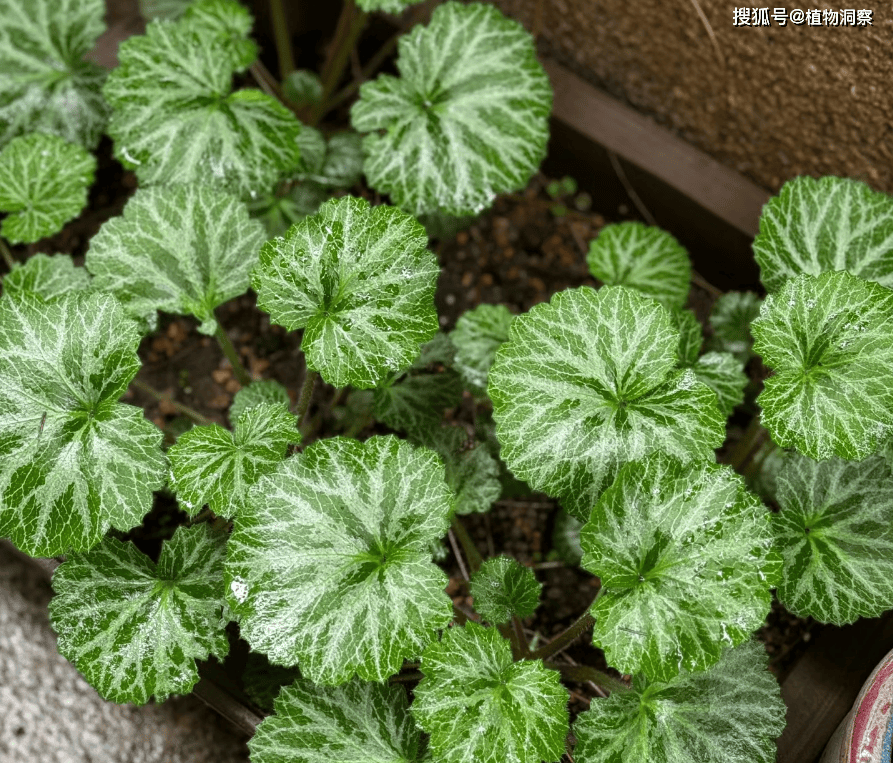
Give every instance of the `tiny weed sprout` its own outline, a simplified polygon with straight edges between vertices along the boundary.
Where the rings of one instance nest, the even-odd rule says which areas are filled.
[[[519,315],[502,305],[478,304],[444,332],[433,301],[440,267],[428,236],[455,229],[531,179],[545,154],[552,95],[530,34],[491,5],[445,1],[395,43],[396,75],[368,73],[345,86],[345,65],[370,12],[401,13],[408,0],[348,1],[343,30],[319,75],[287,65],[279,80],[257,65],[251,15],[235,0],[145,3],[158,17],[120,46],[120,65],[107,74],[83,58],[103,29],[102,0],[0,0],[0,245],[7,263],[0,310],[0,534],[31,556],[65,556],[54,576],[50,615],[60,650],[105,699],[138,704],[192,691],[204,661],[231,651],[235,622],[252,655],[239,682],[266,716],[249,745],[253,762],[555,763],[568,753],[576,763],[770,763],[786,713],[763,646],[754,637],[775,597],[793,613],[840,625],[893,609],[893,200],[853,180],[794,178],[765,206],[754,248],[766,295],[727,293],[715,301],[707,330],[688,309],[692,266],[685,248],[666,231],[634,222],[606,225],[590,244],[586,262],[597,286],[566,289]],[[224,425],[168,399],[190,421],[161,429],[122,397],[139,388],[140,342],[158,332],[159,312],[190,317],[206,343],[218,342],[240,385]],[[574,625],[548,641],[527,629],[544,591],[535,571],[495,548],[483,559],[464,524],[487,512],[511,487],[555,502],[554,558],[594,576]],[[57,233],[84,208],[97,166],[93,153],[103,133],[139,185],[124,207],[91,237],[83,266],[64,253],[16,259],[26,245]],[[272,380],[236,347],[219,321],[219,308],[251,288],[266,327],[301,336],[294,379]],[[183,510],[154,556],[139,549],[132,537],[162,491]],[[562,660],[563,649],[583,637],[603,652],[608,669]],[[730,416],[753,415],[752,433],[717,464]],[[446,543],[474,607],[447,595]],[[578,192],[568,179],[548,185],[547,207]],[[576,683],[596,687],[587,709],[568,704]],[[770,373],[764,383],[744,369],[758,355]],[[343,101],[340,122],[323,131],[317,125]],[[174,367],[172,375],[202,389],[192,371]]]

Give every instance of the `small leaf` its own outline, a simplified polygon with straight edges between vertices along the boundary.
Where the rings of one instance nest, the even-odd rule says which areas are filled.
[[[587,287],[564,291],[512,321],[509,340],[498,351],[488,380],[502,457],[511,471],[533,488],[561,498],[564,506],[581,521],[587,520],[593,503],[623,464],[660,449],[683,460],[714,457],[713,450],[722,444],[725,432],[724,419],[717,408],[715,393],[696,380],[693,372],[675,370],[679,335],[664,307],[626,287],[604,287],[597,292]]]
[[[9,213],[0,226],[0,233],[12,243],[32,243],[58,232],[69,221],[78,216],[87,203],[87,191],[94,178],[96,160],[80,146],[53,135],[36,133],[13,139],[0,153],[0,211]]]
[[[249,38],[254,22],[250,13],[236,0],[193,0],[182,15],[184,25],[188,25],[200,32],[210,33],[214,39],[227,49],[232,61],[232,66],[235,71],[243,71],[249,67],[257,57],[258,52],[257,45]]]
[[[736,406],[744,401],[744,391],[749,381],[741,366],[741,362],[733,355],[727,352],[708,352],[701,356],[691,367],[697,379],[716,393],[718,406],[721,413],[726,418],[730,416]]]
[[[310,183],[299,183],[283,196],[277,196],[271,193],[260,196],[249,204],[250,213],[263,224],[270,238],[284,235],[288,229],[308,216],[316,213],[324,202],[331,198],[331,194],[323,188]]]
[[[168,187],[140,188],[129,200],[122,215],[108,220],[92,239],[86,258],[86,266],[93,276],[95,288],[114,293],[133,317],[153,314],[159,310],[180,315],[189,314],[202,321],[199,331],[212,335],[217,327],[214,308],[247,291],[251,271],[265,237],[261,224],[249,218],[247,207],[234,197],[202,185],[192,184]]]
[[[17,264],[3,279],[3,296],[10,298],[20,298],[27,296],[45,301],[54,299],[70,292],[88,291],[90,284],[90,277],[85,268],[75,266],[70,255],[59,254],[52,256],[37,252],[22,265]]]
[[[382,75],[360,87],[360,97],[351,110],[352,126],[361,133],[369,133],[364,141],[366,175],[371,187],[388,194],[396,205],[416,215],[438,211],[453,215],[476,213],[491,205],[496,194],[523,189],[545,155],[552,98],[548,78],[536,58],[532,37],[516,22],[505,17],[493,5],[448,2],[435,8],[429,26],[417,26],[399,40],[397,67],[402,77]]]
[[[752,355],[753,338],[750,327],[751,322],[759,316],[762,300],[753,292],[730,292],[719,297],[713,307],[709,320],[714,332],[711,344],[712,349],[733,353],[741,363],[746,363]]]
[[[793,613],[840,625],[851,623],[861,617],[877,617],[893,607],[893,473],[881,456],[873,456],[857,463],[833,459],[818,463],[801,455],[789,454],[778,476],[778,502],[782,510],[773,516],[777,546],[785,562],[785,575],[778,588],[778,599]]]
[[[746,491],[743,480],[728,467],[708,463],[686,464],[658,453],[644,460],[626,465],[592,510],[592,518],[581,530],[582,566],[600,578],[603,588],[590,610],[596,619],[592,642],[604,649],[607,662],[623,673],[641,673],[653,680],[667,681],[683,670],[704,670],[719,659],[725,647],[743,643],[763,621],[771,605],[770,585],[778,571],[778,560],[772,552],[768,512],[757,499]]]
[[[132,544],[108,538],[90,553],[72,556],[58,567],[53,577],[54,596],[49,605],[51,623],[58,636],[58,649],[104,698],[118,703],[145,704],[153,694],[159,703],[173,694],[188,694],[200,678],[194,660],[206,660],[210,654],[223,659],[229,650],[223,614],[223,567],[226,537],[214,534],[208,525],[178,528],[171,540],[164,542],[157,566]]]
[[[298,69],[288,74],[283,81],[282,86],[284,95],[290,102],[299,107],[317,104],[322,100],[323,90],[322,82],[318,74],[312,70]]]
[[[703,340],[703,334],[701,325],[696,316],[691,310],[683,309],[673,309],[671,313],[674,325],[680,333],[680,340],[678,350],[679,366],[683,368],[690,367],[697,362]]]
[[[404,9],[421,1],[419,0],[357,0],[357,6],[362,10],[371,13],[376,11],[385,13],[396,14],[402,13]]]
[[[751,324],[756,341],[753,348],[776,373],[767,380],[757,402],[763,407],[762,422],[779,446],[794,448],[818,461],[834,456],[859,461],[872,453],[893,422],[893,387],[888,382],[889,370],[893,365],[893,292],[840,271],[815,277],[804,275],[789,279],[779,292],[766,298],[759,318]]]
[[[632,288],[644,295],[660,302],[667,308],[680,308],[685,304],[690,287],[691,267],[688,253],[671,234],[659,228],[636,222],[623,222],[607,225],[601,229],[597,238],[591,242],[587,258],[589,269],[593,276],[607,285],[620,285]]]
[[[274,403],[284,405],[287,409],[292,404],[288,392],[280,383],[273,380],[257,380],[236,392],[229,410],[229,416],[230,422],[235,423],[246,409],[262,403]]]
[[[803,274],[817,276],[826,271],[846,271],[865,280],[877,282],[886,287],[893,287],[893,198],[883,193],[873,191],[867,184],[853,180],[829,176],[818,179],[802,176],[787,181],[778,195],[770,199],[763,209],[760,220],[760,231],[753,243],[754,254],[761,270],[761,279],[768,292],[779,291],[786,279]]]
[[[443,415],[444,409],[456,406],[461,399],[462,393],[461,379],[454,371],[448,369],[441,372],[408,374],[391,383],[387,383],[375,389],[373,413],[376,419],[393,429],[410,432],[437,426]]]
[[[367,681],[381,681],[399,670],[404,659],[416,657],[439,629],[448,625],[451,615],[450,601],[444,592],[448,578],[431,560],[431,543],[448,532],[451,497],[435,454],[390,436],[375,436],[363,442],[340,437],[321,440],[286,461],[251,490],[246,507],[237,515],[228,546],[227,579],[228,597],[240,622],[241,633],[254,650],[266,653],[273,663],[289,666],[299,662],[303,676],[320,685],[333,685],[347,682],[354,674]]]
[[[138,524],[152,506],[152,491],[162,487],[168,466],[161,449],[162,433],[144,417],[141,409],[117,402],[139,369],[138,348],[140,336],[113,296],[74,291],[47,302],[31,299],[0,299],[0,537],[6,537],[30,556],[53,556],[70,551],[86,551],[97,543],[110,527],[125,531]]]
[[[488,374],[498,348],[508,339],[510,326],[514,316],[504,305],[496,305],[482,304],[466,312],[457,320],[456,327],[450,334],[450,339],[456,348],[456,366],[469,390],[480,397],[486,396]]]
[[[206,503],[217,516],[231,518],[241,510],[250,489],[263,475],[271,473],[285,457],[289,444],[301,442],[296,417],[281,403],[261,402],[246,409],[237,420],[232,433],[218,425],[196,426],[181,436],[169,452],[172,473],[171,486],[189,516],[195,516]]]
[[[389,373],[408,366],[418,355],[420,345],[432,338],[438,327],[433,295],[439,270],[435,256],[427,250],[427,238],[422,227],[409,215],[389,206],[371,207],[363,198],[343,197],[326,202],[317,213],[291,228],[284,237],[267,242],[262,248],[259,263],[252,274],[252,285],[258,295],[258,305],[270,314],[273,321],[291,331],[303,327],[302,347],[309,367],[319,372],[326,382],[337,387],[371,388],[380,385]]]
[[[606,763],[658,761],[672,763],[775,763],[777,753],[775,739],[785,728],[785,709],[777,681],[766,669],[767,659],[764,648],[759,642],[750,641],[725,652],[720,661],[707,672],[682,673],[667,683],[655,683],[637,676],[632,692],[614,692],[606,699],[593,699],[587,712],[581,713],[573,727],[577,742],[574,752],[575,763]]]
[[[495,628],[486,628],[469,620],[464,627],[455,627],[445,630],[441,641],[432,642],[422,655],[421,669],[425,677],[416,688],[412,712],[422,729],[431,735],[430,746],[435,759],[444,763],[534,763],[558,761],[565,751],[565,740],[568,730],[567,691],[561,686],[557,672],[546,669],[540,661],[513,662],[509,643],[503,639]]]
[[[252,763],[416,763],[422,759],[420,734],[408,710],[406,694],[402,687],[365,683],[355,679],[340,687],[323,689],[301,679],[284,688],[274,703],[276,714],[262,721],[249,744]]]
[[[502,556],[486,560],[479,570],[472,575],[470,590],[473,597],[475,610],[488,622],[494,625],[506,623],[514,616],[522,618],[531,616],[539,604],[542,584],[536,580],[533,570],[522,565],[512,558]]]
[[[106,8],[103,0],[0,0],[0,144],[0,148],[14,137],[35,132],[52,134],[90,150],[96,147],[105,126],[108,110],[100,91],[106,74],[100,66],[84,59],[106,27],[103,20]]]
[[[579,566],[583,553],[580,541],[580,533],[583,523],[562,509],[556,517],[553,533],[553,549],[562,561],[571,566]]]
[[[332,135],[327,143],[320,133],[321,144],[313,148],[313,161],[306,160],[302,162],[301,170],[295,175],[295,179],[312,183],[324,188],[339,189],[348,188],[356,183],[362,174],[363,164],[362,139],[357,133],[347,131]],[[303,128],[301,134],[310,133],[311,128]],[[307,152],[303,147],[301,152],[306,156]]]

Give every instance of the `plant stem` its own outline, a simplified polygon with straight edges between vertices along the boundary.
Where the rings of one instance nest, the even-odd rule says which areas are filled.
[[[296,412],[299,429],[303,422],[309,407],[318,373],[305,367],[305,377],[300,392]]]
[[[10,271],[13,269],[16,263],[11,251],[5,241],[0,237],[0,255]]]
[[[570,665],[551,662],[545,662],[546,667],[560,672],[563,678],[571,681],[583,683],[592,682],[608,692],[629,692],[631,688],[617,679],[603,672],[591,667],[583,665]]]
[[[482,558],[464,526],[458,516],[454,515],[452,519],[452,528],[461,545],[465,555],[471,568],[472,573],[477,571],[483,562]]]
[[[525,659],[531,654],[528,646],[527,640],[524,634],[523,626],[520,620],[517,616],[513,616],[512,620],[512,624],[514,635],[513,641],[516,643],[520,659]]]
[[[729,455],[727,462],[735,471],[739,471],[747,462],[765,431],[760,422],[760,416],[756,415],[751,420],[735,447]]]
[[[201,425],[209,425],[214,423],[209,419],[193,409],[174,400],[169,396],[157,390],[153,387],[135,378],[131,383],[130,386],[145,393],[157,400],[168,402],[175,410],[191,419],[195,423]]]
[[[352,95],[360,86],[374,74],[396,47],[401,34],[395,34],[385,42],[362,69],[361,76],[351,82],[332,96],[326,104],[325,110],[320,116],[322,116]]]
[[[357,12],[354,0],[345,0],[342,12],[331,51],[331,55],[324,66],[322,76],[323,92],[321,100],[313,108],[309,120],[310,126],[316,126],[321,118],[328,110],[328,102],[343,74],[353,49],[365,25],[368,14],[364,11]]]
[[[544,659],[556,655],[565,649],[588,629],[594,624],[595,620],[587,609],[585,613],[567,629],[554,639],[530,654],[529,659]]]
[[[231,365],[238,381],[243,387],[250,385],[252,378],[242,363],[231,341],[222,326],[218,319],[214,336]]]
[[[296,67],[292,51],[288,25],[284,7],[283,0],[269,0],[271,19],[273,26],[274,41],[278,60],[280,80],[284,80]]]

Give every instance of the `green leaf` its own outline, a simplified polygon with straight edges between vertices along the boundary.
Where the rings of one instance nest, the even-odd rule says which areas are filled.
[[[0,233],[12,243],[32,243],[58,232],[69,221],[76,217],[86,205],[88,188],[93,181],[97,161],[80,146],[53,135],[36,133],[12,139],[0,153],[0,212],[9,213],[0,226]]]
[[[332,196],[328,191],[311,183],[298,184],[283,196],[277,196],[271,193],[260,196],[249,204],[252,215],[263,224],[270,238],[284,235],[288,229],[308,216],[316,213],[321,205]]]
[[[675,370],[679,333],[672,325],[670,314],[657,303],[626,287],[603,287],[599,292],[587,287],[563,291],[512,322],[509,341],[500,347],[489,376],[489,393],[493,403],[502,458],[514,474],[535,489],[560,498],[567,509],[583,522],[601,491],[609,484],[621,465],[660,449],[681,459],[712,459],[725,437],[724,419],[717,408],[715,393],[696,380],[692,370]]]
[[[580,542],[580,532],[583,524],[566,511],[561,510],[556,517],[553,533],[553,549],[560,559],[570,566],[578,566],[581,561],[583,552]]]
[[[126,318],[118,302],[109,295],[73,292],[47,302],[31,299],[0,299],[0,533],[29,555],[51,557],[71,550],[84,552],[96,544],[110,527],[125,531],[138,524],[152,506],[152,491],[163,486],[167,462],[161,450],[162,433],[136,407],[117,403],[140,367],[137,351],[140,337],[134,324]]]
[[[721,413],[726,418],[730,416],[736,406],[744,401],[744,392],[749,380],[742,368],[741,362],[733,355],[727,352],[708,352],[701,356],[691,367],[697,379],[716,393],[718,406]]]
[[[842,271],[893,288],[893,199],[886,194],[873,191],[867,184],[853,180],[829,176],[817,179],[802,175],[786,182],[778,195],[770,199],[763,209],[760,220],[760,231],[753,243],[754,254],[761,270],[761,279],[768,292],[779,291],[786,279],[805,274],[816,276],[826,271]]]
[[[225,554],[225,536],[213,533],[208,525],[178,528],[171,540],[164,542],[157,566],[132,544],[109,538],[87,554],[72,556],[58,567],[53,577],[54,596],[49,605],[51,623],[58,636],[59,653],[69,659],[104,698],[119,703],[145,704],[153,694],[159,703],[172,694],[188,694],[199,679],[195,660],[206,660],[210,654],[223,659],[229,650],[223,613],[223,565]]]
[[[106,73],[100,66],[82,59],[105,29],[103,0],[0,0],[0,146],[17,136],[35,132],[52,134],[91,150],[96,147],[105,126],[108,110],[100,92]]]
[[[357,0],[357,6],[368,13],[379,11],[385,13],[398,14],[403,12],[403,10],[411,5],[417,4],[421,0]]]
[[[614,692],[606,699],[593,699],[589,710],[581,714],[573,726],[577,743],[573,759],[578,763],[642,763],[649,761],[676,763],[775,763],[777,750],[775,740],[785,728],[785,709],[777,681],[766,669],[767,659],[763,646],[758,642],[751,641],[726,651],[720,661],[707,672],[683,673],[667,683],[654,683],[637,676],[632,692]]]
[[[416,688],[412,712],[421,728],[431,735],[430,746],[435,759],[444,763],[534,763],[558,761],[564,752],[568,728],[567,691],[561,686],[557,672],[546,669],[540,661],[513,662],[510,645],[496,630],[468,621],[464,627],[454,627],[445,631],[441,641],[432,642],[422,654],[421,669],[425,677]]]
[[[409,365],[418,355],[420,345],[432,338],[438,328],[433,296],[439,270],[435,256],[427,250],[427,237],[422,227],[408,214],[388,206],[371,207],[363,198],[343,197],[326,202],[317,213],[291,228],[284,237],[265,243],[251,280],[261,308],[269,313],[273,322],[291,331],[303,327],[302,347],[309,367],[319,372],[325,382],[337,387],[371,388],[381,384],[387,374]]]
[[[496,305],[482,304],[459,317],[455,328],[450,334],[450,339],[456,348],[456,366],[469,390],[480,397],[486,396],[488,374],[498,348],[508,339],[510,326],[514,316],[504,305]]]
[[[762,422],[779,446],[794,448],[818,461],[834,456],[859,461],[872,453],[893,422],[893,387],[889,383],[889,371],[893,363],[893,292],[840,271],[815,277],[804,275],[788,280],[779,292],[766,298],[759,318],[751,324],[755,339],[754,349],[775,373],[766,382],[757,402],[763,407]]]
[[[247,505],[237,516],[229,544],[227,571],[228,597],[240,621],[241,634],[254,650],[266,653],[274,664],[299,665],[303,675],[316,684],[331,685],[347,682],[355,673],[363,680],[380,681],[397,672],[406,658],[416,658],[438,629],[448,625],[452,606],[444,591],[448,578],[431,560],[431,543],[448,532],[451,497],[435,454],[392,437],[373,436],[364,442],[339,437],[321,440],[286,461],[251,490]]]
[[[231,58],[231,65],[235,71],[243,71],[249,67],[257,57],[258,53],[257,45],[249,38],[254,22],[250,13],[236,0],[193,0],[182,15],[184,25],[188,25],[200,33],[212,35],[215,40],[226,48]]]
[[[168,453],[171,463],[171,486],[181,504],[190,516],[195,516],[206,503],[217,516],[229,518],[239,513],[247,497],[249,489],[263,476],[272,472],[285,458],[289,444],[301,442],[296,417],[281,403],[262,402],[247,408],[236,421],[232,433],[219,425],[197,426],[182,435]]]
[[[284,688],[275,702],[275,715],[263,720],[249,744],[252,763],[415,763],[421,760],[421,735],[408,711],[406,694],[402,687],[365,683],[354,679],[340,687],[323,689],[301,679]]]
[[[691,310],[683,309],[673,309],[671,313],[673,324],[680,333],[680,340],[678,350],[679,366],[683,368],[690,367],[696,363],[703,343],[703,334],[701,325],[696,316]]]
[[[548,78],[536,58],[532,37],[516,22],[508,19],[491,5],[448,2],[436,8],[427,27],[419,26],[400,38],[397,65],[401,77],[382,75],[360,87],[360,98],[351,110],[351,123],[357,131],[370,134],[364,139],[366,177],[375,190],[389,194],[395,204],[416,215],[437,210],[453,215],[476,213],[491,205],[496,194],[523,189],[545,155],[552,98]]]
[[[454,371],[448,369],[441,372],[408,374],[395,381],[376,388],[374,394],[373,413],[376,419],[393,429],[410,432],[421,429],[437,426],[443,415],[444,409],[456,406],[461,399],[462,393],[461,379]]]
[[[785,575],[778,588],[778,599],[793,613],[840,625],[850,623],[861,617],[877,617],[893,607],[893,473],[882,457],[873,456],[857,463],[834,459],[818,462],[792,453],[787,458],[778,476],[778,502],[782,510],[773,516],[777,547],[785,562]]]
[[[336,189],[349,188],[359,180],[363,170],[362,137],[353,132],[342,132],[331,136],[327,144],[321,133],[310,128],[303,128],[301,135],[318,133],[320,143],[311,147],[312,160],[304,159],[301,170],[295,175],[295,179],[312,183],[322,187]],[[302,155],[306,156],[308,152],[302,144]]]
[[[265,237],[261,224],[251,219],[244,204],[234,197],[203,185],[191,184],[170,187],[140,188],[129,200],[122,215],[109,220],[92,239],[86,258],[86,266],[93,276],[95,288],[115,293],[133,317],[153,314],[159,310],[180,315],[190,314],[202,322],[198,330],[212,335],[217,327],[214,308],[247,291],[251,271]]]
[[[229,410],[229,416],[230,422],[235,423],[244,411],[251,407],[263,403],[274,403],[283,405],[288,409],[291,405],[291,400],[285,387],[273,380],[257,380],[239,390],[235,395]]]
[[[22,266],[18,264],[3,279],[3,296],[17,299],[27,296],[47,301],[71,292],[87,291],[90,286],[90,278],[85,268],[75,266],[70,255],[58,254],[51,257],[41,252],[29,258]]]
[[[771,532],[768,513],[759,500],[747,492],[742,479],[728,467],[709,463],[685,464],[659,453],[644,460],[626,465],[598,501],[581,532],[582,566],[601,579],[602,590],[590,610],[596,620],[592,641],[603,649],[608,663],[624,673],[642,673],[652,680],[667,681],[683,670],[704,670],[717,661],[725,647],[743,643],[763,621],[771,605],[770,587],[778,571],[778,559],[771,551]]]
[[[190,4],[192,0],[138,0],[141,15],[146,21],[150,21],[154,19],[169,19],[174,20],[182,16],[186,9]]]
[[[635,289],[647,297],[657,300],[668,308],[680,308],[685,304],[689,291],[691,275],[691,265],[687,251],[671,234],[659,228],[631,221],[607,225],[601,229],[597,238],[591,242],[587,258],[589,269],[593,276],[607,285],[622,285]]]
[[[533,614],[539,603],[542,586],[536,579],[533,570],[508,557],[501,556],[486,560],[479,570],[472,575],[470,590],[473,597],[475,610],[488,622],[495,625],[506,623],[514,616],[524,618]]]
[[[752,355],[753,338],[750,327],[751,322],[759,316],[762,300],[753,292],[730,292],[719,297],[713,307],[709,318],[714,334],[711,343],[712,348],[721,351],[729,352],[736,356],[741,363],[746,363]]]
[[[300,107],[317,104],[322,100],[323,86],[319,74],[311,70],[305,69],[298,69],[288,74],[282,84],[283,92],[286,98],[295,105]]]
[[[196,182],[217,187],[244,198],[255,198],[270,191],[281,176],[297,166],[299,155],[297,137],[301,128],[294,115],[279,102],[257,90],[248,89],[231,92],[231,79],[235,67],[230,49],[207,30],[198,30],[186,20],[178,22],[153,21],[143,36],[134,36],[122,42],[118,53],[120,64],[110,75],[102,92],[114,110],[108,130],[115,142],[116,155],[127,168],[134,169],[142,185]]]

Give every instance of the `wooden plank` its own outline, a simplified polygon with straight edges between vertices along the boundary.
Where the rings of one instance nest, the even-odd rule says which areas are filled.
[[[546,58],[543,63],[552,83],[554,94],[553,116],[584,135],[668,184],[738,230],[750,236],[757,235],[759,214],[771,193],[682,140],[650,119],[600,91],[552,60]]]

